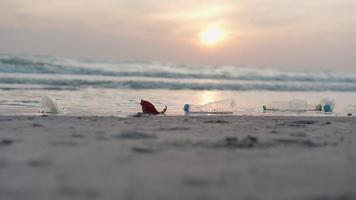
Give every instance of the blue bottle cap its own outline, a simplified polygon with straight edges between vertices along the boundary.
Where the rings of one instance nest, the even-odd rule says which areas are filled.
[[[332,109],[330,105],[327,104],[323,106],[324,113],[325,112],[332,112]]]
[[[185,112],[189,112],[190,108],[190,105],[189,104],[185,104],[183,109]]]

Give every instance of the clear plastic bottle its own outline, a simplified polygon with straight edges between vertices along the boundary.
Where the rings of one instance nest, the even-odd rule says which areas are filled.
[[[333,99],[327,98],[325,98],[321,100],[320,104],[318,104],[315,108],[316,111],[329,112],[333,112],[335,105],[335,101]]]
[[[305,100],[295,99],[296,100],[288,101],[276,101],[269,103],[271,104],[265,105],[263,107],[263,111],[288,111],[299,112],[303,112],[308,110],[308,104]]]
[[[42,96],[41,101],[41,108],[42,108],[41,112],[44,113],[59,113],[59,109],[60,110],[58,105],[55,99],[49,96],[45,95],[46,96]]]
[[[236,105],[234,100],[228,99],[226,100],[224,100],[212,102],[204,105],[199,106],[187,104],[185,104],[183,109],[187,115],[188,113],[195,114],[233,114],[236,110]]]

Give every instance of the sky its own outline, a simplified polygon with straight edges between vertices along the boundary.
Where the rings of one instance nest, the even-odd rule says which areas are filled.
[[[148,60],[192,64],[225,65],[233,65],[245,67],[267,67],[296,70],[307,70],[356,71],[356,0],[350,0],[164,0],[63,0],[59,1],[43,0],[0,0],[0,54],[50,55],[73,58],[104,60]]]

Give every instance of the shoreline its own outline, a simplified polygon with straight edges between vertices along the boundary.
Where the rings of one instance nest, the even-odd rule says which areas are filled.
[[[135,114],[131,113],[132,114],[114,115],[108,115],[86,114],[55,114],[51,113],[45,114],[45,116],[41,113],[37,113],[5,114],[0,114],[0,117],[72,117],[75,118],[75,117],[96,118],[100,117],[101,118],[111,117],[124,118],[159,117],[165,117],[169,118],[180,117],[190,117],[194,118],[198,117],[211,117],[215,118],[222,117],[248,117],[267,118],[271,117],[282,118],[308,118],[312,117],[319,118],[352,118],[356,116],[351,113],[320,113],[306,114],[288,113],[284,114],[266,113],[260,113],[248,114],[244,113],[228,114],[183,114],[185,113],[179,114],[171,114],[161,115],[163,114],[155,115],[143,115],[140,111]]]
[[[356,135],[354,130],[356,118],[352,117],[324,116],[168,116],[132,117],[98,116],[0,116],[0,198],[12,200],[33,199],[163,199],[304,199],[308,200],[323,199],[356,199],[356,172],[354,168],[356,164]]]

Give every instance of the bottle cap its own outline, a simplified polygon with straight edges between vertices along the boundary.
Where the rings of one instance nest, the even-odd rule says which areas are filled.
[[[332,112],[332,109],[330,105],[327,104],[323,106],[324,113],[325,112]]]
[[[183,109],[185,112],[189,112],[190,108],[190,105],[189,104],[185,104]]]

